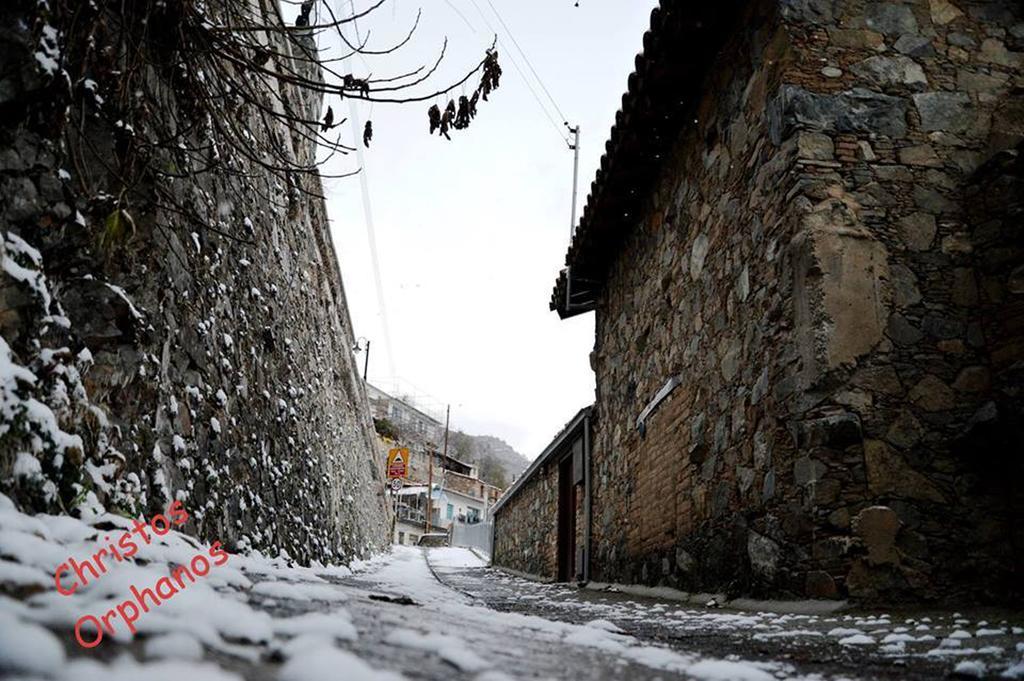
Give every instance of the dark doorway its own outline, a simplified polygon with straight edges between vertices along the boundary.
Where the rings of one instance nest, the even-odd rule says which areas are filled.
[[[558,581],[565,582],[571,581],[575,578],[576,546],[576,487],[574,479],[573,462],[573,456],[569,455],[563,458],[559,464],[558,477],[558,500],[557,577]]]

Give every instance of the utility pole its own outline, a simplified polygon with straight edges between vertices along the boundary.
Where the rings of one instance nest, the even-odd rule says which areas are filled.
[[[574,152],[573,179],[570,232],[570,244],[575,232],[576,226],[577,196],[579,159],[580,137],[581,127],[577,124],[574,129],[566,123],[567,128],[574,136],[574,141],[569,146]]]
[[[430,459],[428,469],[428,496],[426,526],[426,533],[430,534],[433,507],[432,503],[433,483],[433,461],[434,453],[430,451]],[[446,411],[445,435],[444,440],[443,457],[447,458],[448,438],[450,415],[450,405],[448,405]]]
[[[429,534],[431,530],[432,511],[433,475],[433,465],[434,453],[428,446],[427,451],[429,459],[428,470],[428,483],[427,504],[425,528],[425,534]]]
[[[364,384],[367,380],[368,365],[370,350],[371,342],[368,338],[366,341],[366,354],[364,360],[364,375],[363,373]]]
[[[446,409],[446,416],[445,431],[443,452],[443,456],[447,458],[447,453],[449,432],[450,410],[450,403]]]
[[[443,450],[443,462],[447,457],[448,442],[449,432],[450,410],[450,404],[446,406],[446,415],[445,430]],[[451,528],[449,528],[449,532],[451,532]],[[449,540],[451,538],[449,534]]]

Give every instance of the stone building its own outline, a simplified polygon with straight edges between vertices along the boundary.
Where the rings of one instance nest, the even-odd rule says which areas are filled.
[[[762,0],[692,3],[664,0],[653,17],[550,305],[563,317],[594,311],[596,396],[588,470],[574,489],[557,491],[553,466],[538,468],[500,502],[495,562],[553,578],[558,562],[537,557],[553,550],[559,502],[591,498],[575,517],[587,534],[577,540],[575,575],[601,581],[659,584],[690,590],[870,600],[1019,599],[1024,537],[1021,392],[1024,372],[1024,251],[1022,239],[1024,104],[1024,14],[1018,2],[946,0],[867,2],[855,0]],[[516,515],[547,518],[543,529],[512,518]]]
[[[592,407],[587,407],[579,411],[518,479],[499,499],[492,510],[494,526],[492,559],[495,564],[538,579],[564,581],[588,579],[590,573],[587,556],[590,544],[591,504],[587,496],[590,486],[590,442]]]
[[[99,508],[147,518],[175,498],[183,501],[192,518],[186,529],[206,539],[304,560],[339,561],[380,549],[387,544],[389,517],[366,394],[352,355],[353,333],[318,174],[296,176],[292,187],[282,187],[279,175],[219,149],[221,163],[201,163],[154,147],[155,127],[185,127],[195,105],[176,75],[156,69],[130,89],[118,55],[128,39],[136,56],[154,46],[121,33],[131,20],[162,21],[160,12],[219,11],[225,3],[130,5],[114,22],[102,14],[107,6],[13,0],[0,5],[0,321],[0,353],[0,489],[27,509],[89,513]],[[302,163],[317,153],[312,138],[282,124],[268,128],[266,115],[239,108],[232,116],[258,149],[271,145]],[[274,91],[264,81],[251,85],[253,98],[268,110],[287,105],[303,120],[321,119],[320,95],[279,83]],[[293,62],[301,51],[316,50],[309,35],[270,32],[268,67],[319,77],[310,61]],[[275,3],[253,3],[266,25],[281,21]],[[118,172],[134,163],[147,171],[129,188]],[[67,42],[88,39],[87,51]],[[74,21],[75,32],[57,29]]]

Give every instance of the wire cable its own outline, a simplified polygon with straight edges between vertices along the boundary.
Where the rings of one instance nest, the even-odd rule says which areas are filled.
[[[467,18],[458,8],[451,0],[444,0],[448,7],[457,14],[470,30],[474,34],[478,32],[475,27],[471,24]]]
[[[368,175],[360,141],[362,133],[357,104],[354,98],[348,98],[357,162],[360,169],[359,178],[364,214],[364,219],[367,235],[379,313],[389,369],[392,376],[396,375],[395,360],[385,299],[375,233],[371,200],[368,184]],[[357,23],[353,23],[357,41],[361,40]],[[354,2],[350,1],[351,12],[355,13]]]
[[[488,28],[496,37],[500,46],[512,63],[514,68],[519,74],[527,88],[562,141],[568,146],[569,140],[562,126],[559,125],[551,114],[548,107],[544,104],[540,97],[528,78],[519,65],[514,53],[508,49],[501,37],[500,32],[496,30],[478,4],[475,0],[470,0]]]
[[[486,0],[491,9],[506,32],[540,86],[565,124],[568,124],[568,119],[564,114],[530,61],[528,57],[519,44],[511,30],[505,22],[495,6],[491,0]]]

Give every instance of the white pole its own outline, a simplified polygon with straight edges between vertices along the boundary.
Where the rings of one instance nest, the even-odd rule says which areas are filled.
[[[570,230],[570,243],[575,232],[576,226],[577,195],[580,139],[580,126],[578,125],[574,128],[570,128],[574,135],[574,143],[570,146],[574,151],[573,178],[571,219]]]

